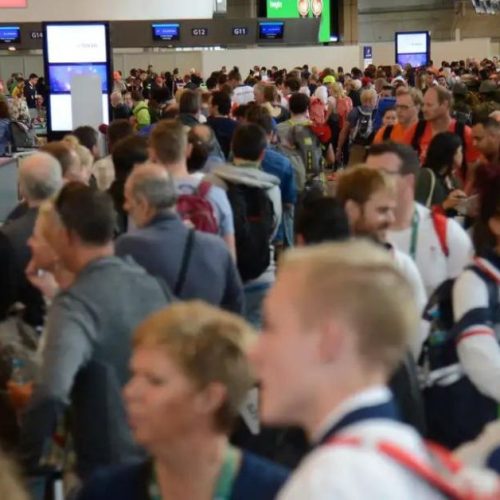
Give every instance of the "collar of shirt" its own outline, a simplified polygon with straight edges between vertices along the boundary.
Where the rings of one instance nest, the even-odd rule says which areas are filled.
[[[258,161],[254,162],[246,160],[240,159],[234,159],[233,162],[234,166],[240,167],[253,168],[260,169],[260,162]]]
[[[330,413],[323,421],[314,433],[313,438],[313,443],[319,443],[332,427],[333,427],[344,417],[348,414],[360,408],[386,403],[392,399],[392,395],[389,389],[385,386],[377,385],[364,390],[353,395],[345,400]]]

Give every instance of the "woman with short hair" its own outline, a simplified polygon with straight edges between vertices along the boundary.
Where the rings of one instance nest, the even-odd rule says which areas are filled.
[[[286,469],[231,446],[227,437],[254,382],[246,356],[247,345],[252,341],[253,331],[241,318],[197,301],[175,304],[147,318],[136,330],[131,361],[132,376],[124,392],[128,416],[136,441],[149,452],[151,459],[142,463],[122,465],[103,471],[88,482],[81,493],[80,500],[95,500],[117,498],[121,500],[155,499],[218,500],[270,500],[274,498],[287,477]]]

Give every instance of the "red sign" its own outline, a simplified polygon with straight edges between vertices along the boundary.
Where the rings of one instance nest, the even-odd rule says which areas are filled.
[[[27,6],[27,0],[0,0],[0,8],[26,8]]]

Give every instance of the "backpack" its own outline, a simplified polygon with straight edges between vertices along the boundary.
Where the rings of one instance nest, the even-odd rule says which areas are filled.
[[[227,196],[233,212],[236,245],[237,265],[241,278],[244,283],[260,276],[268,267],[271,261],[270,243],[274,227],[274,211],[272,203],[263,188],[228,182]]]
[[[466,268],[477,274],[487,284],[489,300],[489,310],[477,309],[468,312],[458,323],[454,322],[452,293],[455,279],[450,279],[441,284],[431,297],[424,310],[423,316],[430,324],[430,332],[425,342],[418,362],[420,382],[423,392],[429,437],[450,448],[454,448],[466,441],[474,439],[488,422],[497,417],[498,409],[496,402],[480,393],[464,373],[459,362],[456,343],[458,334],[472,321],[478,324],[491,321],[490,310],[494,322],[500,322],[500,307],[498,307],[498,285],[482,267],[480,261],[476,260],[476,263]]]
[[[331,130],[327,123],[327,113],[326,108],[321,99],[315,97],[310,98],[309,112],[309,116],[312,122],[311,129],[318,138],[322,144],[327,144],[331,141],[332,135]]]
[[[290,122],[291,126],[289,134],[289,141],[298,151],[304,164],[306,175],[308,181],[320,176],[323,171],[323,157],[320,142],[316,135],[309,124]]]
[[[207,198],[208,193],[211,187],[210,183],[206,181],[201,181],[194,194],[182,194],[178,196],[177,203],[177,210],[184,222],[200,231],[214,234],[218,234],[219,228],[212,204]]]
[[[388,458],[416,477],[420,479],[449,500],[495,500],[500,498],[500,480],[494,472],[483,468],[466,467],[449,451],[433,443],[426,443],[426,447],[430,460],[430,464],[413,455],[395,443],[388,440],[377,441],[365,440],[357,436],[343,435],[334,437],[327,441],[326,446],[344,446],[360,448],[376,452]]]
[[[352,143],[366,146],[372,143],[375,130],[374,126],[374,122],[375,110],[369,111],[367,112],[362,110],[361,106],[357,106],[358,115],[358,119],[352,133],[351,139]]]
[[[25,124],[23,122],[12,120],[10,124],[10,132],[12,147],[12,152],[16,152],[20,149],[25,149],[34,148],[36,145],[36,137],[33,130],[32,130]]]
[[[273,151],[274,150],[285,156],[289,160],[292,165],[293,169],[295,183],[298,193],[301,193],[305,189],[306,181],[306,172],[304,163],[301,156],[299,152],[295,149],[290,148],[282,144],[277,144],[272,147]]]

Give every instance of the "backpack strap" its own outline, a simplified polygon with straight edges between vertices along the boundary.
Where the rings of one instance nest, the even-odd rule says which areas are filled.
[[[411,145],[417,152],[420,158],[421,149],[420,142],[423,135],[424,134],[427,123],[425,120],[419,120],[416,126],[414,134],[412,138]]]
[[[435,231],[439,241],[442,251],[446,257],[449,257],[449,249],[447,241],[447,217],[440,213],[439,210],[433,207],[431,210],[431,215]]]
[[[174,289],[174,293],[178,298],[183,288],[185,283],[188,268],[192,252],[193,245],[194,243],[195,231],[194,229],[190,229],[187,237],[182,259],[181,267],[179,273],[176,284]]]
[[[381,440],[373,445],[374,450],[389,458],[403,468],[411,472],[416,476],[423,480],[431,487],[445,495],[450,500],[463,500],[464,496],[456,487],[435,471],[433,467],[413,455],[399,446],[388,441]],[[461,463],[454,459],[449,452],[433,444],[426,445],[432,457],[448,472],[452,474],[459,472],[462,467]],[[364,444],[361,438],[354,436],[341,436],[330,439],[326,444],[334,446],[337,445],[341,446],[362,447]]]
[[[461,140],[462,146],[463,155],[463,159],[461,167],[463,178],[465,181],[467,170],[466,156],[466,152],[465,129],[465,123],[459,120],[456,120],[455,127],[455,134],[459,136]]]
[[[382,137],[383,141],[387,141],[390,139],[394,126],[392,125],[387,125],[384,129]]]
[[[212,184],[206,180],[202,180],[198,186],[197,191],[196,191],[199,196],[204,199],[206,198],[212,186]]]
[[[436,183],[436,176],[434,172],[431,168],[428,168],[427,170],[430,176],[430,187],[428,196],[426,200],[426,207],[430,208],[432,204],[432,200],[434,195]]]

